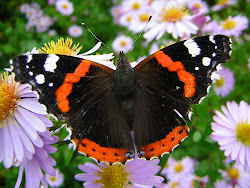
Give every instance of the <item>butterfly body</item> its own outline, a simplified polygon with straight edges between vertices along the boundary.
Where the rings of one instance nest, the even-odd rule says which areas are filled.
[[[133,139],[138,150],[143,151],[141,157],[148,159],[161,156],[172,151],[176,147],[188,136],[189,129],[184,120],[190,121],[192,112],[191,105],[200,103],[207,94],[212,82],[211,78],[218,65],[225,62],[230,58],[231,42],[228,37],[221,35],[213,35],[199,37],[182,41],[162,49],[148,57],[132,68],[128,58],[121,51],[115,70],[101,64],[81,58],[62,55],[40,54],[23,55],[15,58],[11,61],[11,66],[18,82],[31,84],[33,90],[38,92],[40,102],[46,106],[49,113],[56,115],[60,119],[67,119],[67,125],[72,131],[71,139],[77,147],[79,152],[101,161],[112,163],[117,162],[124,162],[129,159],[134,151]],[[134,138],[130,137],[133,130]]]

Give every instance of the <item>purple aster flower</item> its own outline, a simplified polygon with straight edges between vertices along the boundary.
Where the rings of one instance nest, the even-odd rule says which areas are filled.
[[[233,36],[238,37],[241,35],[244,30],[248,28],[248,24],[249,22],[247,17],[239,15],[234,17],[230,16],[224,21],[221,22],[218,28],[216,28],[216,32],[219,33],[229,36]]]
[[[39,147],[43,147],[43,142],[38,132],[42,133],[46,131],[46,127],[53,126],[51,122],[46,120],[47,113],[45,107],[39,103],[37,98],[37,94],[32,91],[29,85],[25,84],[20,84],[14,81],[14,76],[6,76],[5,74],[5,78],[3,77],[0,78],[0,108],[1,106],[0,115],[0,138],[1,142],[0,153],[0,161],[3,161],[4,166],[8,168],[13,165],[15,157],[18,161],[22,161],[25,158],[32,156],[35,152],[35,146]]]
[[[242,166],[243,165],[239,165],[235,164],[233,166],[229,167],[225,170],[219,170],[219,171],[222,175],[225,181],[229,182],[229,187],[249,188],[250,186],[250,173],[249,169],[244,170]]]
[[[215,84],[213,88],[216,94],[222,96],[222,97],[226,97],[234,88],[234,85],[235,81],[233,72],[229,69],[222,66],[221,65],[221,69],[216,72],[219,75],[220,79],[216,80]]]
[[[193,174],[195,165],[195,161],[189,157],[186,157],[179,161],[174,160],[176,159],[170,158],[168,160],[167,166],[163,169],[162,174],[165,175],[168,180],[176,180],[178,181],[185,178],[186,177]]]
[[[212,8],[213,11],[218,11],[222,9],[226,8],[231,5],[236,3],[238,1],[234,0],[218,0],[217,4],[214,6]]]
[[[83,31],[82,27],[81,27],[77,25],[73,25],[69,27],[68,32],[71,37],[78,37],[82,35]]]
[[[47,173],[45,177],[48,183],[51,187],[57,187],[61,186],[64,181],[64,176],[60,171],[59,169],[55,169],[55,174],[56,174],[55,176],[51,176],[51,175]]]
[[[0,78],[0,140],[1,144],[0,151],[0,161],[3,161],[4,166],[7,168],[15,164],[20,164],[19,176],[15,187],[19,187],[22,179],[22,173],[25,168],[26,184],[29,187],[38,187],[41,180],[45,186],[46,184],[41,168],[47,173],[54,174],[53,166],[55,165],[55,160],[47,153],[55,153],[56,148],[49,145],[58,141],[58,137],[50,135],[48,128],[53,126],[52,122],[47,118],[48,115],[45,107],[38,102],[37,94],[31,90],[31,87],[27,84],[21,84],[14,81],[14,75],[9,76],[6,74]]]
[[[209,9],[207,4],[201,0],[191,0],[193,1],[188,1],[188,6],[191,11],[196,14],[199,13],[201,13],[205,14],[209,12]]]
[[[27,13],[29,11],[30,7],[30,5],[26,3],[22,4],[20,7],[20,11],[23,13]]]
[[[227,102],[227,107],[222,106],[223,113],[216,111],[216,115],[212,118],[216,121],[211,123],[213,132],[211,135],[211,138],[216,141],[217,141],[220,146],[220,149],[225,151],[224,153],[227,158],[227,162],[233,161],[235,160],[237,164],[242,164],[246,168],[247,166],[250,167],[250,136],[249,138],[250,132],[250,107],[245,101],[241,101],[239,105],[234,101],[232,102]]]
[[[80,181],[85,181],[83,186],[87,188],[98,187],[125,187],[129,185],[129,187],[153,186],[157,186],[164,180],[162,177],[154,175],[160,170],[160,166],[156,165],[159,163],[159,159],[152,160],[148,161],[144,159],[138,159],[138,157],[133,160],[128,161],[125,165],[118,163],[112,164],[114,165],[109,165],[104,162],[102,162],[97,165],[92,163],[87,162],[83,165],[79,165],[79,169],[87,173],[77,174],[74,178]]]

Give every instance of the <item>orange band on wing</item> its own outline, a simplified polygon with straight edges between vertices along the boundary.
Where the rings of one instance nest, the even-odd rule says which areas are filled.
[[[79,82],[81,78],[82,77],[86,76],[86,75],[89,71],[91,64],[89,60],[82,60],[80,64],[78,66],[73,73],[67,73],[63,84],[59,87],[55,93],[57,102],[58,102],[58,107],[61,112],[65,113],[69,111],[70,109],[68,98],[67,98],[68,96],[72,91],[73,84]]]
[[[181,142],[188,136],[189,128],[186,124],[185,126],[178,126],[173,129],[165,138],[150,144],[142,147],[141,149],[145,151],[144,157],[150,159],[154,157],[159,157],[174,150],[180,143]]]
[[[78,152],[86,155],[95,159],[100,162],[100,161],[104,161],[111,164],[118,162],[124,163],[126,160],[126,154],[128,150],[124,149],[120,149],[108,147],[103,147],[96,143],[88,139],[82,139],[80,145],[78,139],[74,139],[72,140],[76,146],[78,146]]]
[[[162,51],[159,51],[155,53],[154,56],[158,62],[158,63],[162,65],[162,67],[166,67],[171,72],[176,72],[178,76],[178,77],[184,84],[184,95],[188,98],[190,98],[194,96],[196,89],[195,91],[196,84],[195,80],[195,76],[185,70],[185,68],[181,62],[179,61],[175,62],[167,55]]]

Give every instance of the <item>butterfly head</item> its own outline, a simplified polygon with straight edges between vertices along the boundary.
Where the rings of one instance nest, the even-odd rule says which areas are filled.
[[[127,58],[123,51],[121,51],[119,55],[119,58],[116,62],[116,66],[119,66],[130,65],[131,61]]]

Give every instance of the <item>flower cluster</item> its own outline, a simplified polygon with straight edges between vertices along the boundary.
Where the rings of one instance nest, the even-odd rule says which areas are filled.
[[[26,26],[26,30],[29,31],[33,30],[34,27],[37,33],[47,31],[49,27],[55,23],[55,19],[54,19],[43,13],[43,10],[41,10],[39,4],[35,3],[31,3],[31,4],[26,3],[21,5],[20,10],[23,13],[25,13],[25,15],[28,20],[28,22]]]

